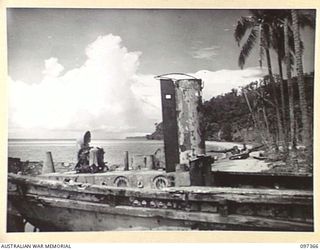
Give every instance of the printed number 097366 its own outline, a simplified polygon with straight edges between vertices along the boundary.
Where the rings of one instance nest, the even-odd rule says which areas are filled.
[[[317,249],[318,248],[318,244],[300,244],[300,248],[305,249],[309,249],[307,248],[313,249]]]

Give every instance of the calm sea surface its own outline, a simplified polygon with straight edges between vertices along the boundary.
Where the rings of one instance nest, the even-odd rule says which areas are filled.
[[[13,140],[9,140],[8,145],[8,156],[11,157],[19,158],[23,161],[29,160],[30,161],[44,161],[46,152],[52,152],[53,160],[56,162],[65,162],[67,163],[76,162],[77,149],[76,144],[76,140],[35,140],[15,139]],[[129,151],[129,154],[140,154],[145,155],[152,154],[159,148],[163,148],[163,141],[157,140],[129,139],[124,139],[122,140],[92,140],[90,146],[97,146],[103,148],[105,152],[105,159],[110,165],[115,164],[123,164],[124,151]],[[214,142],[208,142],[206,145],[207,150],[224,148],[226,143]]]
[[[46,152],[51,151],[54,162],[76,162],[77,149],[76,140],[9,140],[8,147],[8,153],[9,157],[14,157],[19,158],[23,161],[29,160],[30,161],[44,161]],[[123,160],[124,152],[127,151],[132,154],[152,154],[159,148],[163,147],[163,141],[147,140],[93,140],[89,145],[101,147],[105,150],[105,160],[110,164],[122,164]]]

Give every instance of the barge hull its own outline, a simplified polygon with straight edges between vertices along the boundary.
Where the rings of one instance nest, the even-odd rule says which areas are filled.
[[[287,231],[313,231],[313,205],[312,192],[308,191],[288,190],[277,190],[222,188],[187,187],[183,188],[168,188],[164,190],[148,190],[100,186],[80,183],[68,184],[58,181],[19,176],[10,174],[8,179],[9,183],[8,192],[8,201],[13,208],[17,209],[23,218],[42,231],[88,231],[145,230],[208,230]]]
[[[44,197],[28,196],[28,200],[12,199],[13,204],[18,204],[22,209],[22,216],[29,222],[41,231],[99,231],[158,230],[232,230],[283,231],[312,231],[312,227],[309,223],[304,223],[276,220],[251,216],[231,215],[225,217],[218,214],[201,213],[197,212],[176,211],[171,209],[155,209],[120,206],[114,207],[86,202]]]

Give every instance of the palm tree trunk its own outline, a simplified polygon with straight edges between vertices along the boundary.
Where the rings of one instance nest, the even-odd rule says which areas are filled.
[[[285,149],[288,150],[288,143],[287,136],[288,138],[287,128],[286,113],[284,93],[284,85],[283,76],[282,65],[282,61],[280,55],[280,49],[278,49],[277,54],[278,63],[280,79],[280,87],[281,101],[282,119],[283,129],[284,135]]]
[[[246,93],[246,90],[243,90],[243,94],[245,98],[248,108],[252,117],[252,121],[253,121],[254,128],[258,128],[258,126],[257,122],[255,118],[255,116],[250,103]]]
[[[306,103],[303,70],[302,57],[302,53],[300,45],[300,36],[298,20],[297,11],[297,10],[292,9],[294,10],[291,10],[292,19],[292,23],[294,39],[295,54],[296,64],[296,69],[298,77],[298,81],[299,97],[301,113],[302,125],[303,126],[302,131],[302,141],[304,145],[308,147],[313,145],[312,144],[312,139],[310,133],[310,125],[308,117],[307,102]]]
[[[267,132],[267,135],[269,138],[270,134],[269,136],[270,132],[269,123],[267,117],[264,103],[263,101],[263,105],[262,110],[264,119]]]
[[[278,100],[276,94],[275,82],[274,80],[272,71],[270,53],[268,47],[265,48],[266,56],[267,60],[268,70],[270,81],[272,88],[274,100],[275,106],[275,111],[276,111],[278,134],[279,132],[278,141],[282,142],[284,137],[283,136],[283,129],[281,121],[281,117],[279,109],[279,105]]]
[[[293,85],[291,75],[290,54],[289,40],[288,27],[288,18],[285,18],[284,27],[284,33],[285,53],[285,60],[286,66],[287,80],[289,99],[289,110],[290,130],[290,138],[289,140],[291,149],[295,150],[296,148],[295,124],[294,104],[293,89]]]

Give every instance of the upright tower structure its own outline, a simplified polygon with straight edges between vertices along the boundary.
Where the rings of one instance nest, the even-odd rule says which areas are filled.
[[[190,76],[185,74],[168,74],[156,77],[160,80],[161,89],[162,111],[163,124],[164,142],[166,166],[166,172],[174,172],[176,164],[188,164],[190,160],[194,159],[201,155],[205,155],[205,145],[203,129],[201,127],[200,121],[202,101],[202,80]],[[174,79],[175,76],[179,76],[180,79]]]

